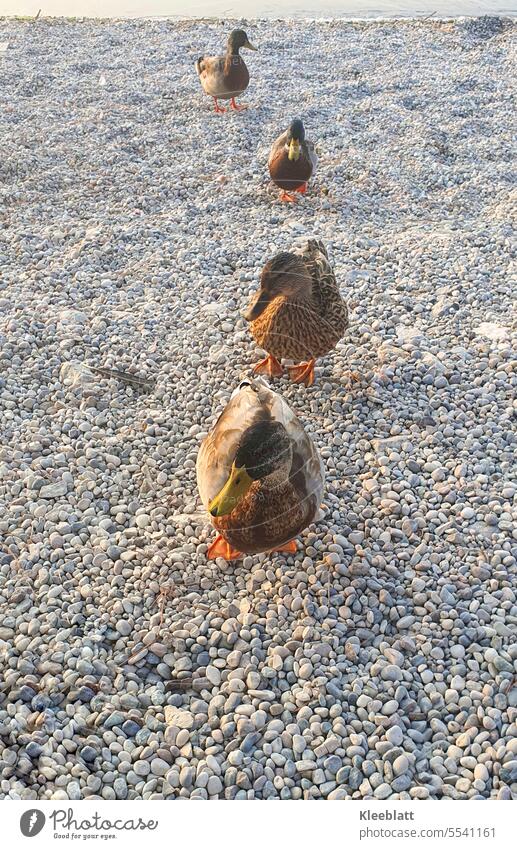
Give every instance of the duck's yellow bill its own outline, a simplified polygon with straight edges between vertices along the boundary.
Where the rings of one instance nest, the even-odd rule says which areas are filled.
[[[208,508],[211,515],[215,517],[220,517],[229,514],[245,496],[253,483],[253,479],[248,474],[245,467],[236,468],[234,463],[229,478],[218,494],[211,501]]]
[[[251,50],[256,51],[258,50],[258,48],[251,44],[251,43],[248,39],[243,46]]]
[[[289,146],[288,158],[292,161],[298,161],[300,154],[300,143],[297,139],[292,139]]]

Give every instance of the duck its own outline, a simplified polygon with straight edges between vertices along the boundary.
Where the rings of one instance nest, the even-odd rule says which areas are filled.
[[[272,145],[268,162],[269,173],[274,184],[282,190],[280,197],[281,201],[292,202],[296,201],[296,193],[303,194],[307,191],[307,185],[317,165],[317,158],[313,143],[306,139],[303,122],[299,119],[294,119],[288,129],[280,135]]]
[[[207,550],[207,559],[221,557],[229,561],[238,559],[245,555],[276,551],[293,554],[297,551],[296,537],[319,516],[324,484],[323,464],[316,446],[297,417],[280,394],[272,390],[265,380],[259,377],[242,380],[234,391],[226,407],[200,446],[196,466],[198,489],[203,503],[217,532],[217,537]]]
[[[225,55],[216,57],[206,56],[199,57],[195,65],[203,90],[214,99],[216,113],[222,114],[227,110],[218,104],[218,99],[230,100],[230,108],[238,112],[248,107],[236,104],[235,99],[247,89],[250,77],[247,67],[239,52],[242,47],[254,51],[258,49],[251,44],[245,31],[238,29],[232,31],[229,36]]]
[[[290,380],[310,386],[314,381],[314,370],[316,359],[326,355],[333,350],[344,334],[348,326],[348,308],[341,296],[336,278],[323,242],[316,239],[309,239],[305,245],[293,250],[280,252],[265,264],[261,272],[260,285],[243,316],[250,324],[251,334],[259,346],[267,352],[267,356],[254,367],[253,374],[265,374],[271,377],[281,376],[283,372],[281,358],[293,360],[296,364],[287,367]]]

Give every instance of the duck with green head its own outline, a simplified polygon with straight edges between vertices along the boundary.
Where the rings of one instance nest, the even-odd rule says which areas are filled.
[[[282,201],[293,202],[296,198],[296,193],[302,194],[306,192],[308,182],[312,175],[317,163],[317,159],[312,142],[306,139],[304,125],[300,119],[294,119],[288,129],[278,137],[272,146],[268,162],[270,176],[275,185],[282,190],[280,197]]]
[[[323,493],[323,467],[318,451],[299,420],[280,395],[272,391],[262,378],[242,382],[232,396],[227,406],[200,447],[197,463],[197,479],[201,498],[219,535],[206,552],[208,558],[222,557],[228,560],[238,559],[245,553],[251,554],[276,550],[293,553],[298,549],[294,538],[316,518]]]
[[[250,77],[247,67],[239,52],[242,47],[254,51],[258,49],[250,43],[246,33],[239,29],[231,32],[228,39],[226,53],[222,56],[213,57],[209,56],[202,56],[196,62],[195,67],[204,91],[215,100],[215,113],[225,113],[225,109],[219,105],[218,99],[229,100],[231,108],[236,111],[241,111],[247,107],[237,105],[235,98],[240,95],[247,89]]]

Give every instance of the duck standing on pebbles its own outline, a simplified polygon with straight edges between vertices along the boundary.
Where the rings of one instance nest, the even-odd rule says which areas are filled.
[[[342,337],[348,325],[348,313],[346,304],[341,297],[338,285],[325,248],[321,241],[310,239],[304,247],[296,251],[279,253],[264,266],[261,276],[260,287],[254,296],[244,317],[251,325],[251,333],[258,345],[268,352],[268,356],[254,367],[254,374],[264,373],[271,377],[281,375],[283,370],[279,359],[285,358],[297,361],[298,365],[288,366],[289,377],[295,382],[310,386],[314,381],[314,371],[315,359],[329,353]]]
[[[234,99],[245,91],[249,83],[249,73],[246,65],[239,53],[240,48],[244,47],[254,51],[258,49],[250,43],[246,33],[242,30],[233,30],[228,38],[226,55],[218,57],[202,56],[197,61],[195,65],[203,90],[215,100],[215,113],[223,113],[227,110],[218,104],[218,99],[230,100],[230,107],[236,111],[242,111],[246,106],[238,106]]]
[[[280,395],[271,390],[262,379],[242,381],[213,428],[201,445],[197,461],[197,479],[200,496],[219,534],[208,550],[207,558],[223,557],[227,560],[238,559],[244,553],[252,554],[271,551],[296,552],[297,546],[294,538],[317,517],[323,492],[324,472],[319,452],[297,417]]]
[[[269,171],[272,181],[282,190],[280,201],[294,202],[296,198],[296,193],[306,193],[308,181],[312,175],[317,163],[317,157],[315,153],[313,143],[306,139],[304,125],[300,119],[294,119],[288,129],[278,137],[272,146],[268,162]]]

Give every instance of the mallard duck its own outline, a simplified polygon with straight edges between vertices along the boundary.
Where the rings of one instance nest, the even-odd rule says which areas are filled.
[[[239,53],[240,48],[244,47],[254,51],[258,49],[250,43],[246,33],[242,30],[233,30],[229,36],[225,55],[216,57],[203,56],[198,59],[195,65],[203,90],[215,100],[215,113],[225,113],[225,109],[219,105],[218,99],[230,100],[231,108],[237,111],[241,111],[247,107],[236,105],[235,97],[241,95],[249,85],[249,73],[246,65]]]
[[[329,353],[342,337],[348,325],[348,313],[346,305],[341,297],[338,285],[325,248],[321,241],[310,239],[304,247],[295,252],[282,252],[274,256],[264,267],[261,274],[260,287],[252,299],[244,318],[251,323],[251,332],[258,345],[268,352],[268,356],[254,367],[254,374],[266,373],[271,377],[281,375],[283,370],[279,359],[285,358],[294,360],[298,365],[288,366],[289,375],[294,382],[303,383],[308,386],[314,382],[314,360]]]
[[[280,199],[284,201],[293,202],[296,198],[295,193],[305,193],[307,189],[307,184],[317,164],[317,157],[314,150],[314,145],[306,139],[304,125],[300,119],[294,119],[288,129],[278,137],[272,146],[268,162],[269,172],[272,180],[282,191]]]
[[[266,382],[260,378],[242,381],[233,393],[227,406],[202,444],[197,458],[197,482],[202,501],[219,533],[207,552],[207,558],[221,557],[232,561],[246,553],[251,554],[275,550],[293,553],[298,549],[294,538],[316,518],[323,493],[324,473],[319,453],[297,417],[280,395],[270,389]]]

